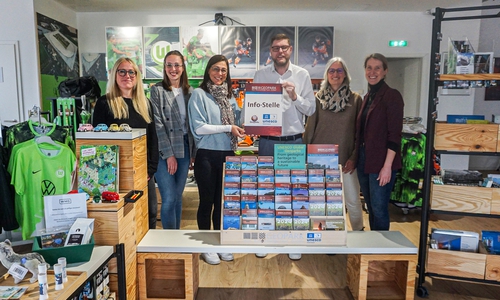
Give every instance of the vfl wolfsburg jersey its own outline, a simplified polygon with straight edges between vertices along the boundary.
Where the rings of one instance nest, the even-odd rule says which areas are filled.
[[[14,146],[8,167],[8,171],[12,176],[11,184],[14,186],[16,193],[16,218],[21,226],[23,239],[29,239],[31,235],[35,230],[44,228],[44,201],[43,196],[48,195],[56,195],[68,193],[72,186],[76,162],[76,158],[72,150],[64,144],[56,142],[57,146],[46,143],[39,144],[34,140],[30,140]]]

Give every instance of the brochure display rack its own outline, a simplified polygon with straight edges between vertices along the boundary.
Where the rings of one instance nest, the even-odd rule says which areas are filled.
[[[431,214],[450,214],[477,217],[487,217],[500,218],[500,189],[460,186],[432,185],[431,180],[433,165],[433,147],[441,154],[480,155],[500,155],[499,139],[500,133],[498,125],[470,124],[444,124],[436,123],[438,98],[438,86],[443,85],[443,81],[458,80],[482,81],[487,80],[495,80],[500,81],[500,74],[447,74],[439,75],[440,55],[440,45],[442,37],[441,28],[441,23],[445,21],[463,21],[476,19],[499,18],[498,11],[500,5],[469,7],[447,9],[435,8],[432,33],[432,41],[427,123],[426,164],[424,178],[424,198],[423,202],[418,263],[417,269],[418,275],[417,296],[422,297],[428,297],[427,289],[423,285],[426,276],[493,284],[500,284],[497,273],[499,265],[500,256],[481,253],[474,253],[436,249],[429,249],[429,220]],[[458,12],[459,16],[445,17],[445,14]],[[488,10],[496,9],[492,14],[488,14]],[[466,15],[462,12],[468,12],[472,15]]]
[[[278,245],[345,246],[347,238],[344,199],[342,189],[342,171],[337,169],[326,169],[316,166],[316,168],[305,169],[274,169],[280,162],[273,163],[273,157],[258,157],[245,157],[229,157],[226,163],[223,184],[221,231],[220,240],[222,245]]]

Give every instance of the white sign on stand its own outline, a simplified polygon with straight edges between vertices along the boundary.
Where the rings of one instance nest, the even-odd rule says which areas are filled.
[[[48,196],[44,196],[45,221],[47,229],[53,228],[70,227],[77,218],[87,218],[87,206],[86,202],[87,198],[87,193],[76,193],[72,194],[54,195]]]

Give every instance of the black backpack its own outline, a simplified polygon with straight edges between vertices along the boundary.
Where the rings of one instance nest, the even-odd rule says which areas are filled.
[[[101,90],[99,86],[98,82],[94,76],[83,76],[76,79],[68,79],[60,83],[58,87],[59,95],[61,97],[79,97],[84,95],[88,98],[97,98],[101,96]]]

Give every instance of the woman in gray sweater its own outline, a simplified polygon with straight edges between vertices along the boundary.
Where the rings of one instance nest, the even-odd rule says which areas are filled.
[[[362,104],[362,99],[360,95],[350,90],[350,78],[345,61],[339,57],[333,57],[326,65],[324,76],[324,80],[322,81],[320,91],[316,93],[316,110],[314,114],[308,118],[303,138],[305,143],[310,144],[337,144],[339,147],[339,162],[342,166],[343,176],[343,187],[344,197],[349,215],[349,219],[352,230],[363,230],[363,223],[362,206],[359,198],[360,190],[356,172],[356,165],[357,155],[355,146],[356,126],[356,119]]]

